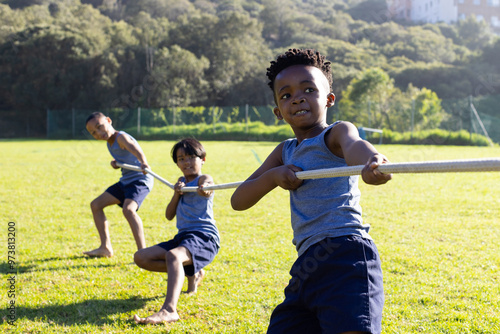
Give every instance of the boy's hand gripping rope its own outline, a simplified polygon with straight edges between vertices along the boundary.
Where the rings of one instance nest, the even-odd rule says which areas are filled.
[[[388,163],[382,164],[377,167],[382,173],[436,173],[459,172],[481,172],[500,171],[500,158],[487,158],[485,159],[453,160],[397,163]],[[364,165],[352,166],[296,172],[297,179],[312,179],[336,177],[360,175]],[[215,190],[233,188],[238,187],[243,181],[228,183],[203,187],[206,190]],[[153,172],[149,168],[144,170],[174,190],[174,185]],[[116,162],[118,167],[142,172],[142,168],[135,166]],[[182,192],[196,192],[199,187],[183,187]]]

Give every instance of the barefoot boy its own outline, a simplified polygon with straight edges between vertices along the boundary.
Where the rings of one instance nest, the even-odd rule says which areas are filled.
[[[267,333],[380,333],[384,297],[383,293],[381,264],[376,247],[368,233],[369,225],[363,224],[359,202],[358,176],[330,178],[302,181],[295,176],[297,171],[365,164],[362,174],[363,180],[370,184],[382,184],[391,179],[391,175],[383,174],[377,169],[378,165],[387,161],[371,144],[361,139],[355,126],[348,122],[339,122],[329,125],[326,120],[327,108],[333,105],[335,97],[331,90],[331,65],[315,50],[291,49],[271,63],[267,73],[276,104],[274,112],[278,119],[284,119],[291,127],[296,137],[279,144],[263,163],[232,195],[231,203],[234,210],[246,210],[254,205],[277,185],[290,191],[291,221],[298,258],[290,270],[291,279],[285,291],[285,299],[272,313]]]
[[[213,215],[213,191],[205,191],[203,187],[213,184],[212,177],[201,172],[201,168],[205,161],[206,152],[202,145],[197,140],[189,138],[180,141],[172,148],[172,158],[184,175],[176,183],[173,196],[166,209],[166,219],[171,220],[177,216],[177,222],[178,234],[171,240],[136,252],[134,256],[135,263],[140,267],[150,271],[163,272],[168,272],[167,294],[164,303],[159,312],[144,318],[134,316],[135,323],[150,324],[158,324],[164,322],[174,322],[178,320],[177,305],[182,288],[185,275],[188,279],[187,293],[195,293],[204,275],[203,268],[212,262],[218,252],[220,245],[219,233]],[[185,186],[198,186],[197,192],[191,192],[183,193],[181,188]]]
[[[122,207],[122,211],[130,226],[138,249],[142,249],[146,246],[144,237],[142,221],[137,212],[141,204],[152,189],[154,180],[151,175],[130,170],[122,169],[122,176],[119,182],[111,186],[103,193],[91,202],[91,208],[94,220],[100,239],[100,246],[96,249],[83,253],[92,257],[109,257],[114,256],[109,234],[109,223],[104,213],[104,207],[116,204]],[[94,112],[86,119],[86,127],[88,131],[95,139],[107,141],[107,147],[113,158],[110,165],[117,170],[116,162],[139,166],[143,169],[149,168],[145,155],[136,140],[128,134],[122,131],[118,131],[113,128],[111,119],[100,112]]]

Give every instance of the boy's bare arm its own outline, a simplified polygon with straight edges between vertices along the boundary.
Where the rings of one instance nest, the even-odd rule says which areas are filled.
[[[176,210],[181,197],[183,193],[182,194],[181,188],[185,186],[185,183],[180,180],[183,178],[180,178],[174,186],[174,193],[171,199],[166,208],[166,210],[165,215],[168,221],[172,220],[176,215]]]
[[[292,190],[297,188],[304,182],[295,176],[295,172],[302,170],[294,165],[283,165],[281,155],[283,142],[275,148],[262,165],[243,183],[236,189],[231,198],[231,205],[234,210],[245,210],[253,206],[264,196],[278,186],[284,189]]]
[[[140,146],[135,142],[128,136],[124,135],[120,135],[117,140],[119,145],[122,149],[125,149],[131,153],[138,159],[141,164],[141,169],[149,168],[148,162],[146,157]]]
[[[345,159],[348,165],[365,165],[361,174],[365,183],[376,185],[383,184],[392,179],[392,175],[382,173],[376,168],[381,164],[389,161],[384,155],[380,154],[372,144],[365,140],[359,137],[359,133],[357,129],[352,123],[346,122],[341,122],[333,128],[327,139],[327,143],[331,150]]]

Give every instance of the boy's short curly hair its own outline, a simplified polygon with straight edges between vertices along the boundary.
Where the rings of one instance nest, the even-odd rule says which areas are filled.
[[[326,61],[325,56],[323,56],[317,51],[313,49],[295,49],[290,49],[283,54],[279,55],[275,61],[271,61],[271,66],[267,70],[267,76],[270,80],[268,84],[271,89],[274,93],[274,84],[276,76],[283,70],[294,65],[306,65],[313,66],[321,70],[324,74],[328,81],[330,89],[332,88],[332,77],[330,64],[332,62]]]

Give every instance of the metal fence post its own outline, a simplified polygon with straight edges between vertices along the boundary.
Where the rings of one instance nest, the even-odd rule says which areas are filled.
[[[248,128],[249,121],[248,118],[248,104],[246,104],[245,107],[245,114],[246,128],[246,132],[247,134],[249,129]]]
[[[173,134],[177,133],[176,132],[175,130],[176,124],[176,108],[174,105],[173,110]]]
[[[213,106],[212,109],[212,117],[213,131],[214,135],[216,132],[216,126],[215,122],[216,122],[215,110],[215,106]]]
[[[74,107],[72,107],[72,137],[74,140],[75,136],[76,129],[75,111]]]
[[[138,136],[140,134],[141,122],[140,123],[141,117],[141,107],[138,107],[137,112],[137,132]]]
[[[47,124],[46,129],[46,138],[48,139],[50,135],[50,111],[47,107],[46,112],[46,120]]]

